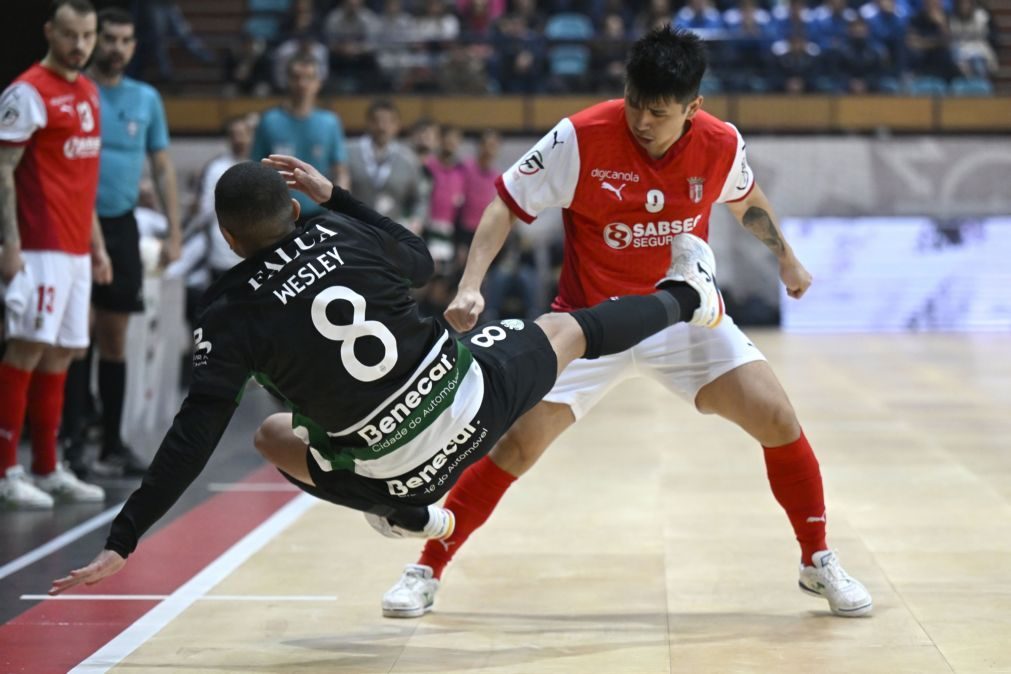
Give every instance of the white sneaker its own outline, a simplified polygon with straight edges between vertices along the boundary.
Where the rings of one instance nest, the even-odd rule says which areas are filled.
[[[79,479],[60,462],[52,473],[42,476],[34,475],[34,482],[37,487],[51,496],[56,500],[67,503],[100,503],[105,501],[105,493],[102,487],[84,482]]]
[[[657,286],[669,281],[685,282],[698,292],[701,302],[688,324],[711,328],[716,328],[725,313],[724,301],[716,283],[715,275],[716,265],[713,251],[705,241],[695,235],[684,233],[675,236],[671,245],[671,265],[665,277],[658,282]]]
[[[813,566],[800,565],[799,587],[802,591],[811,595],[824,597],[828,601],[831,611],[837,615],[847,617],[858,617],[868,615],[872,612],[873,606],[872,597],[864,585],[857,580],[849,576],[841,566],[834,552],[829,549],[812,554]]]
[[[396,584],[383,595],[382,602],[382,613],[384,617],[395,618],[409,618],[420,617],[432,609],[435,594],[439,587],[440,581],[433,577],[433,569],[427,565],[409,564]]]
[[[385,517],[365,512],[365,518],[374,529],[384,536],[390,538],[418,538],[444,540],[453,534],[455,526],[455,517],[452,512],[440,506],[434,505],[428,505],[429,520],[421,531],[413,531],[394,525]]]
[[[54,504],[53,498],[33,484],[21,466],[15,465],[7,470],[4,477],[0,478],[0,508],[19,509],[51,509]]]

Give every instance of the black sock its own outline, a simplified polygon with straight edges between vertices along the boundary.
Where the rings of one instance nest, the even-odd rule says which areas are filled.
[[[126,363],[100,359],[98,371],[98,386],[102,407],[103,442],[102,455],[103,459],[114,453],[121,447],[122,441],[120,435],[125,393],[126,375]]]
[[[700,303],[698,293],[685,283],[672,282],[650,295],[621,297],[603,302],[593,307],[573,311],[571,315],[581,325],[588,345],[583,358],[591,359],[624,351],[639,343],[644,339],[677,322],[689,320]]]
[[[83,441],[83,433],[87,410],[87,399],[90,394],[90,360],[86,357],[81,359],[72,361],[68,369],[65,384],[65,391],[60,434],[61,438],[73,444],[77,444]]]

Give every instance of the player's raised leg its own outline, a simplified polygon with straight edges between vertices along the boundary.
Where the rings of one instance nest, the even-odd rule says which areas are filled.
[[[647,337],[681,320],[699,326],[716,327],[724,313],[723,301],[715,280],[715,261],[709,245],[693,235],[679,235],[673,241],[671,267],[658,284],[659,290],[651,295],[619,298],[567,314],[547,314],[536,321],[549,337],[557,357],[559,374],[575,357],[593,358],[625,351]],[[388,617],[419,617],[431,609],[443,570],[471,533],[485,522],[511,483],[537,460],[550,443],[576,419],[567,405],[541,403],[522,416],[492,450],[490,457],[483,458],[466,471],[448,495],[445,507],[454,513],[458,522],[453,534],[439,541],[428,541],[417,564],[408,565],[398,582],[382,597],[383,614]]]

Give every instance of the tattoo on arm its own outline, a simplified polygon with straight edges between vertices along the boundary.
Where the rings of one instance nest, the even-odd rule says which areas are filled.
[[[757,206],[751,206],[742,217],[742,223],[745,228],[761,241],[774,253],[778,255],[785,251],[785,245],[776,225],[767,211]]]
[[[24,147],[6,147],[0,149],[0,234],[5,242],[16,242],[19,246],[20,242],[17,224],[17,205],[14,172],[24,152]]]

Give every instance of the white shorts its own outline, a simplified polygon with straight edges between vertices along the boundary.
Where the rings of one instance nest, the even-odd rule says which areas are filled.
[[[640,375],[651,377],[687,402],[693,404],[699,390],[722,375],[748,362],[765,360],[764,356],[727,315],[714,330],[678,323],[648,338],[630,350],[592,360],[576,359],[562,372],[545,401],[568,405],[577,419],[589,412],[610,389],[626,379]]]
[[[4,292],[6,339],[17,339],[68,348],[85,348],[89,342],[89,312],[91,285],[91,261],[89,255],[74,255],[53,251],[22,251],[24,268],[7,286]]]

